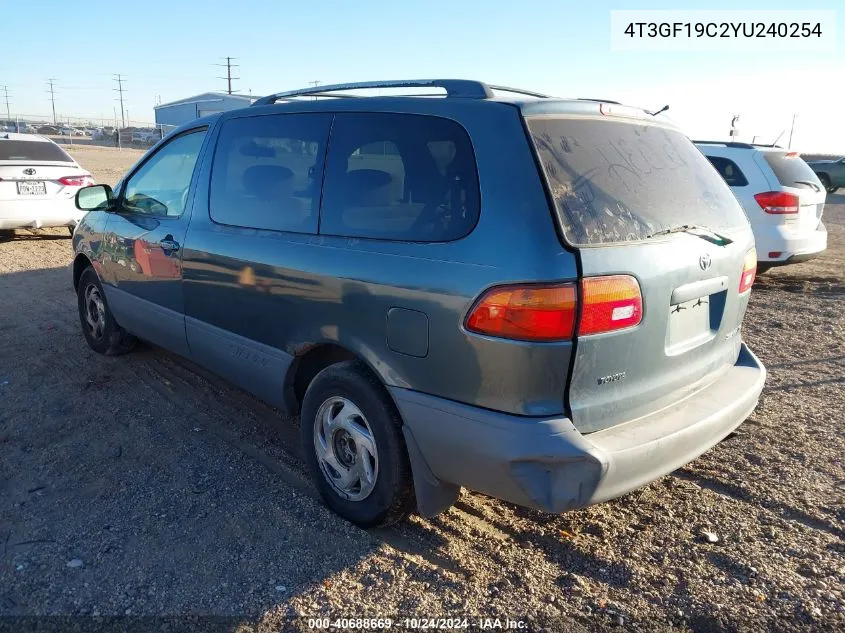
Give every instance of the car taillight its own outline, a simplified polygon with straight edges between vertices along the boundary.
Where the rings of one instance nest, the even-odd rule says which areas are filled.
[[[487,291],[476,303],[465,320],[468,331],[516,340],[545,341],[569,340],[574,335],[579,289],[574,283],[552,285],[527,285],[498,287]],[[632,277],[624,275],[586,278],[580,282],[581,318],[578,335],[587,335],[614,331],[638,325],[642,318],[642,299],[638,282]]]
[[[641,322],[643,309],[640,288],[636,279],[625,274],[605,277],[589,277],[581,280],[581,290],[582,312],[578,332],[580,336],[614,331],[635,326]]]
[[[772,214],[794,214],[799,212],[799,199],[797,195],[786,192],[765,192],[754,195],[755,199],[763,210],[767,213]]]
[[[756,276],[757,258],[756,249],[753,248],[746,253],[743,265],[743,269],[739,285],[739,293],[741,294],[749,290],[752,286]]]
[[[58,179],[58,182],[66,186],[83,187],[95,184],[92,176],[69,176],[63,177]]]
[[[467,330],[483,334],[512,339],[538,341],[567,340],[573,336],[577,303],[576,288],[573,283],[545,286],[530,285],[498,287],[487,291],[477,302],[466,319]]]

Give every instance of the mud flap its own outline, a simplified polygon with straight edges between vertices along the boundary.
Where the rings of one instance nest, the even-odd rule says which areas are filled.
[[[432,517],[446,510],[454,504],[460,494],[460,487],[454,484],[441,481],[433,474],[419,448],[411,430],[406,424],[402,428],[411,465],[417,504],[418,513],[425,517]]]

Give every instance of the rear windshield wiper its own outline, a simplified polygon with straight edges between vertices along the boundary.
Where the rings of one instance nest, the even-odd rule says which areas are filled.
[[[797,184],[804,184],[808,185],[814,189],[812,190],[818,191],[816,192],[820,191],[820,185],[811,181],[801,180],[795,180],[794,182]]]
[[[646,237],[648,239],[671,234],[683,232],[688,233],[715,243],[721,246],[729,245],[733,240],[719,233],[713,229],[704,225],[688,224],[686,225],[680,225],[661,230]],[[701,235],[702,232],[710,234],[708,235]],[[718,240],[712,240],[713,236]]]

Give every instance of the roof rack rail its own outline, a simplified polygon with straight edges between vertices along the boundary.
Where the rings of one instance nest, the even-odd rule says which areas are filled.
[[[598,102],[612,104],[617,105],[621,105],[621,103],[619,102],[605,99],[591,98],[578,98],[578,100],[583,101]]]
[[[346,95],[340,93],[347,91],[366,89],[391,88],[441,88],[445,90],[447,97],[456,97],[482,99],[493,98],[493,90],[540,98],[549,98],[549,95],[522,89],[495,85],[488,85],[481,81],[457,79],[425,79],[416,80],[371,81],[320,86],[276,93],[257,99],[251,106],[269,105],[281,100],[285,100],[296,97],[315,96],[337,98],[350,98],[356,95]],[[436,95],[412,95],[416,96],[438,96]]]
[[[445,89],[447,97],[459,97],[485,99],[493,96],[488,86],[481,81],[454,79],[430,79],[428,80],[408,80],[374,81],[339,84],[328,85],[275,93],[256,100],[252,105],[256,106],[267,105],[293,97],[308,96],[328,96],[337,97],[336,92],[364,89],[420,87],[431,87]]]
[[[498,90],[496,91],[506,92],[514,94],[530,96],[540,98],[550,98],[550,96],[546,94],[515,88],[497,85],[488,85],[487,87],[492,90]]]

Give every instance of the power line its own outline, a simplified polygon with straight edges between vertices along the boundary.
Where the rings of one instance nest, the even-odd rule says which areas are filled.
[[[232,85],[232,81],[240,78],[238,77],[232,77],[232,68],[239,66],[236,64],[231,64],[232,60],[237,58],[226,57],[226,64],[215,64],[216,66],[223,67],[225,66],[227,69],[227,77],[218,77],[218,79],[227,79],[227,94],[233,94]]]
[[[118,100],[120,101],[121,113],[121,117],[122,127],[126,127],[125,119],[124,100],[123,95],[124,91],[123,86],[124,79],[121,74],[115,74],[114,76],[118,86],[118,88],[112,90],[118,92],[119,94]]]
[[[49,89],[51,100],[53,118],[53,122],[54,126],[57,123],[55,107],[55,95],[54,84],[56,79],[52,78],[47,80],[49,85]]]

